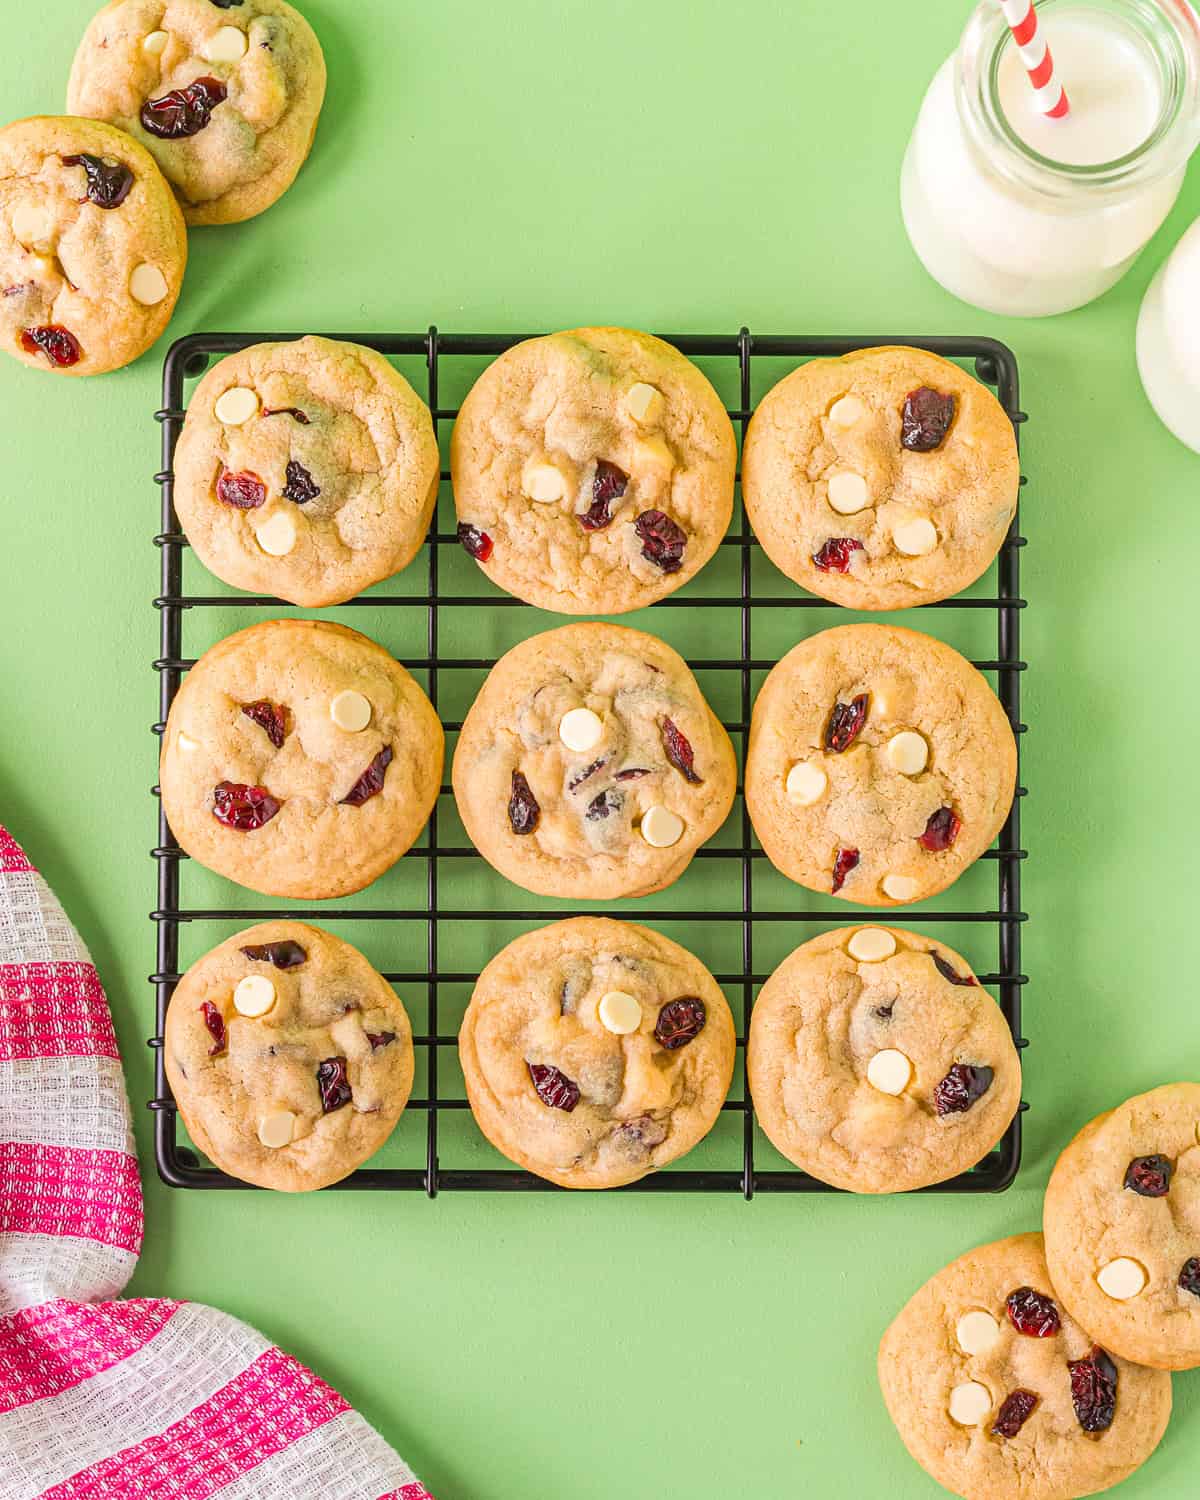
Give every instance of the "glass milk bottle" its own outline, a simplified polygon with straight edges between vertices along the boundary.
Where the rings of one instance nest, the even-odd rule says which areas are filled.
[[[1078,307],[1101,295],[1121,277],[1162,222],[1178,194],[1188,158],[1200,137],[1200,20],[1186,0],[1041,0],[1036,15],[1071,107],[1065,119],[1044,115],[1009,27],[998,5],[987,0],[973,12],[957,52],[942,65],[928,88],[904,159],[901,188],[904,223],[914,248],[930,274],[951,293],[989,312],[1036,317]]]
[[[1142,305],[1137,332],[1137,361],[1145,393],[1162,421],[1185,444],[1200,453],[1200,337],[1200,219],[1187,232],[1151,282]]]

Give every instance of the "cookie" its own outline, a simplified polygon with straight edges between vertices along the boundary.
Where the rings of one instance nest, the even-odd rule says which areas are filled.
[[[1047,1256],[1054,1288],[1066,1307],[1109,1349],[1139,1363],[1170,1371],[1200,1367],[1200,1083],[1169,1084],[1135,1097],[1090,1122],[1062,1152],[1051,1176],[1043,1209]]]
[[[356,948],[324,930],[294,921],[269,921],[236,934],[193,964],[174,990],[165,1022],[164,1062],[170,1086],[192,1140],[222,1170],[246,1182],[287,1192],[320,1188],[348,1176],[386,1141],[408,1102],[414,1069],[411,1027],[404,1006],[389,985]]]
[[[439,489],[439,455],[430,412],[408,383],[383,356],[370,349],[311,336],[294,342],[254,345],[222,360],[205,375],[192,396],[174,457],[174,507],[190,542],[208,569],[228,584],[311,608],[340,603],[407,566],[425,539]]]
[[[528,603],[564,614],[618,614],[650,605],[685,584],[711,559],[730,523],[737,449],[730,419],[705,375],[673,347],[646,334],[615,328],[585,328],[522,342],[502,355],[484,372],[465,400],[453,431],[451,463],[459,539],[495,584]]]
[[[776,1149],[808,1174],[847,1191],[876,1193],[910,1190],[949,1180],[980,1162],[1002,1137],[1018,1108],[1022,1084],[1018,1056],[1004,1015],[959,954],[941,942],[902,929],[868,926],[829,931],[797,948],[770,977],[755,1000],[748,1043],[747,1075],[758,1121]]]
[[[748,429],[743,462],[743,489],[748,520],[769,557],[793,582],[835,603],[859,610],[896,610],[944,599],[966,588],[986,570],[1006,537],[1018,504],[1019,464],[1013,425],[992,392],[953,363],[919,349],[898,346],[868,349],[803,365],[773,388],[759,405]]]
[[[234,634],[210,649],[188,673],[173,702],[163,737],[160,773],[161,793],[168,822],[182,849],[206,866],[252,890],[278,896],[325,899],[355,892],[377,878],[410,848],[427,821],[439,791],[443,761],[443,731],[429,700],[412,676],[375,642],[341,625],[307,620],[265,622]]]
[[[326,69],[319,41],[304,17],[282,0],[113,0],[92,19],[76,53],[68,86],[68,108],[72,113],[107,121],[130,133],[152,153],[173,188],[191,225],[225,224],[248,219],[267,209],[288,189],[310,151],[325,93]]]
[[[187,257],[186,229],[176,201],[151,156],[130,137],[107,125],[90,120],[42,116],[19,121],[0,130],[0,338],[5,349],[30,367],[66,375],[94,375],[125,366],[147,350],[166,329],[181,289]]]
[[[478,979],[459,1034],[459,1052],[471,1108],[481,1130],[499,1151],[524,1168],[565,1188],[609,1188],[632,1182],[680,1157],[705,1136],[716,1120],[731,1083],[736,1036],[730,1009],[715,979],[693,955],[666,938],[641,926],[594,916],[561,921],[517,938],[492,959]]]
[[[683,658],[656,637],[619,625],[577,622],[533,637],[509,651],[493,668],[465,719],[453,761],[453,787],[460,815],[472,842],[493,866],[514,883],[536,894],[592,899],[645,895],[673,883],[729,814],[736,787],[736,761],[729,737],[713,714]]]
[[[957,1259],[934,1276],[912,1297],[882,1338],[877,1362],[886,1407],[912,1457],[938,1482],[965,1500],[1069,1500],[1103,1491],[1125,1479],[1150,1457],[1166,1429],[1172,1401],[1170,1376],[1110,1357],[1052,1298],[1041,1236],[1030,1232],[985,1245]]]
[[[1006,820],[1014,796],[1017,758],[1014,736],[1005,712],[983,676],[952,648],[932,638],[899,627],[863,624],[833,628],[799,643],[769,674],[753,707],[746,771],[746,797],[755,832],[775,867],[799,884],[864,905],[883,906],[919,901],[946,888],[989,847]]]

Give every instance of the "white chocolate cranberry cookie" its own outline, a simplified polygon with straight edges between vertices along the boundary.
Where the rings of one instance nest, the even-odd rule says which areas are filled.
[[[279,896],[326,899],[360,890],[396,862],[420,835],[438,795],[443,763],[443,731],[429,700],[411,675],[377,644],[347,627],[320,621],[284,620],[263,623],[234,634],[210,649],[187,674],[170,710],[163,740],[160,773],[162,803],[171,829],[185,851],[204,865],[252,890]]]
[[[318,39],[303,16],[283,0],[113,0],[92,19],[77,50],[67,91],[70,112],[110,122],[133,135],[153,154],[178,197],[188,223],[196,225],[233,223],[262,213],[288,189],[309,153],[324,98],[327,71]]]
[[[899,627],[863,624],[833,628],[799,643],[769,674],[754,705],[746,770],[746,799],[756,834],[775,867],[799,884],[864,905],[886,906],[919,901],[946,888],[989,847],[1005,822],[1014,796],[1017,758],[1014,735],[1004,710],[983,676],[955,650],[936,639]]]
[[[905,1191],[945,1181],[976,1165],[996,1145],[1016,1113],[1022,1088],[1018,1056],[1004,1015],[959,954],[942,943],[901,929],[868,926],[837,929],[804,943],[771,975],[754,1004],[748,1047],[747,1074],[757,1117],[769,1139],[794,1165],[837,1188],[866,1193]]]
[[[526,341],[505,352],[480,377],[464,402],[452,435],[451,464],[460,542],[495,583],[528,603],[559,613],[613,615],[644,607],[681,587],[711,559],[728,527],[732,511],[736,448],[731,422],[716,392],[699,369],[667,343],[646,334],[615,328],[585,328]]]
[[[756,410],[747,435],[743,465],[744,498],[749,521],[771,560],[795,583],[838,604],[861,610],[895,610],[939,600],[963,590],[986,570],[1007,534],[1018,501],[1019,463],[1012,423],[991,391],[951,362],[919,349],[899,346],[868,349],[803,365],[773,388]]]
[[[131,138],[104,123],[66,117],[34,117],[0,129],[0,338],[6,351],[31,367],[67,375],[93,375],[125,366],[149,348],[167,327],[182,285],[187,256],[186,229],[176,201],[151,156]]]
[[[498,1150],[522,1167],[565,1188],[609,1188],[635,1181],[689,1151],[712,1128],[729,1090],[735,1053],[735,1031],[729,1007],[715,979],[692,954],[659,934],[626,922],[588,917],[563,921],[522,936],[503,949],[480,974],[460,1031],[459,1052],[471,1107],[479,1127]]]
[[[411,1030],[405,1008],[391,988],[356,948],[326,931],[297,922],[273,920],[230,938],[192,965],[174,990],[165,1024],[164,1062],[171,1088],[192,1140],[218,1167],[241,1180],[284,1191],[304,1191],[328,1185],[349,1175],[388,1139],[409,1098],[414,1069]]]
[[[1177,1082],[1132,1098],[1086,1125],[1060,1155],[1049,1182],[1043,1211],[1047,1257],[1054,1286],[1063,1303],[1111,1350],[1139,1363],[1170,1371],[1200,1367],[1200,1084]]]
[[[879,1378],[887,1409],[911,1456],[940,1484],[965,1500],[1074,1500],[1118,1485],[1150,1457],[1164,1433],[1173,1403],[1170,1376],[1129,1363],[1106,1352],[1052,1298],[1041,1236],[1030,1232],[985,1245],[957,1259],[930,1279],[909,1301],[882,1338],[878,1359]]]
[[[276,595],[299,606],[321,607],[342,602],[406,566],[423,543],[437,497],[440,457],[429,410],[387,358],[368,348],[310,336],[297,341],[254,345],[222,360],[207,373],[191,397],[174,458],[174,506],[196,554],[215,575],[233,586]]]
[[[493,668],[465,720],[454,757],[453,785],[460,816],[473,843],[492,865],[521,888],[540,894],[592,899],[645,895],[673,883],[728,816],[736,788],[736,762],[730,739],[708,706],[684,660],[656,637],[619,625],[577,622],[533,637],[509,651]]]

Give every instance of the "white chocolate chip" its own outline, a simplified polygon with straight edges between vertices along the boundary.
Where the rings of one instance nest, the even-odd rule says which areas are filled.
[[[641,835],[647,844],[656,848],[665,848],[673,846],[682,835],[685,826],[683,820],[667,808],[656,803],[642,816],[640,828]]]
[[[858,930],[852,935],[847,945],[849,954],[859,962],[874,962],[881,961],[894,955],[897,947],[895,939],[887,930],[875,927],[867,927]]]
[[[828,786],[828,777],[824,770],[811,762],[799,762],[791,767],[787,775],[785,787],[789,800],[798,805],[805,806],[813,804],[821,798]]]
[[[1122,1301],[1128,1300],[1140,1294],[1147,1284],[1148,1276],[1143,1266],[1136,1260],[1126,1257],[1120,1257],[1109,1262],[1099,1270],[1096,1279],[1102,1291],[1112,1299]]]
[[[619,1035],[631,1034],[638,1029],[642,1018],[642,1007],[635,997],[620,991],[611,991],[603,995],[598,1005],[598,1015],[605,1028],[612,1033]]]
[[[974,1310],[961,1315],[956,1326],[956,1336],[961,1349],[969,1355],[982,1355],[995,1345],[1000,1337],[1001,1331],[997,1320],[988,1312],[981,1310]]]
[[[896,1049],[883,1049],[873,1055],[868,1064],[867,1073],[868,1082],[880,1092],[893,1096],[901,1094],[908,1085],[912,1075],[912,1064],[904,1053]]]
[[[885,752],[888,761],[894,770],[906,775],[915,776],[925,769],[928,761],[928,744],[920,733],[906,729],[896,734],[888,741]]]
[[[676,465],[675,456],[663,438],[658,435],[637,441],[633,454],[632,463],[635,470],[640,474],[670,476]]]
[[[923,556],[933,551],[938,546],[938,535],[935,525],[927,518],[919,517],[897,524],[893,529],[893,541],[898,551],[909,556]]]
[[[182,731],[180,731],[177,737],[177,747],[180,752],[186,753],[190,753],[200,748],[199,742],[195,740]]]
[[[133,299],[144,305],[151,306],[158,304],[168,295],[168,284],[162,270],[146,261],[136,266],[130,278],[129,291]]]
[[[151,56],[160,56],[166,47],[169,39],[168,33],[164,30],[155,30],[146,35],[142,41],[142,49]]]
[[[992,1400],[989,1392],[985,1386],[977,1382],[969,1381],[954,1387],[950,1394],[949,1403],[949,1414],[953,1421],[963,1426],[977,1426],[982,1422],[991,1410]]]
[[[588,708],[580,707],[568,711],[560,721],[558,731],[561,742],[572,752],[585,753],[594,748],[603,737],[604,727],[601,718]]]
[[[913,900],[916,896],[920,888],[918,880],[912,877],[895,874],[890,874],[882,880],[882,888],[885,895],[894,901],[907,902]]]
[[[241,425],[257,414],[260,404],[258,395],[254,390],[243,386],[236,386],[228,389],[219,396],[214,405],[214,413],[218,421],[225,425],[234,426]]]
[[[289,1110],[279,1110],[265,1116],[260,1120],[258,1133],[261,1144],[271,1149],[278,1149],[290,1144],[294,1138],[295,1122],[296,1116]]]
[[[364,695],[354,690],[343,690],[335,695],[330,702],[329,709],[330,717],[336,726],[347,732],[356,733],[366,729],[371,721],[372,713],[372,705]]]
[[[240,980],[235,988],[233,998],[234,1007],[240,1015],[251,1018],[257,1018],[263,1016],[274,1006],[276,998],[275,986],[269,978],[261,975],[249,975]]]
[[[853,514],[866,508],[870,502],[867,483],[862,476],[852,471],[844,471],[834,475],[829,479],[827,489],[829,505],[840,514]]]
[[[271,556],[284,556],[291,552],[295,545],[297,536],[295,522],[286,511],[279,510],[270,515],[259,527],[256,532],[256,538],[261,549]]]
[[[844,431],[853,427],[867,415],[867,409],[863,402],[854,396],[844,396],[834,403],[829,412],[829,420],[834,427]]]
[[[660,391],[652,385],[644,382],[637,382],[627,393],[625,401],[626,409],[634,421],[642,425],[653,426],[659,422],[666,403]]]
[[[202,55],[210,62],[236,62],[246,54],[248,44],[246,34],[235,26],[221,26],[202,48]]]
[[[561,501],[567,494],[567,481],[561,470],[554,463],[542,459],[532,458],[525,464],[522,475],[522,490],[529,498],[539,503],[551,503]]]
[[[25,247],[45,253],[49,249],[54,227],[54,222],[48,209],[30,200],[25,200],[18,204],[12,215],[12,229],[14,237]]]

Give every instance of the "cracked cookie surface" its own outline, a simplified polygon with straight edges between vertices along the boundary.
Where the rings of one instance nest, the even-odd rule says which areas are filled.
[[[746,797],[755,832],[779,871],[806,887],[865,905],[886,906],[918,901],[946,888],[989,847],[1005,822],[1015,790],[1017,748],[1006,714],[984,677],[962,655],[938,640],[900,627],[863,624],[831,628],[798,644],[769,673],[753,708],[746,773]]]
[[[894,345],[806,363],[775,386],[758,406],[747,433],[743,466],[745,504],[751,526],[773,563],[801,587],[844,606],[864,610],[896,610],[943,599],[964,590],[986,570],[1005,538],[1017,506],[1019,463],[1012,423],[991,391],[952,362],[915,348]]]
[[[443,762],[443,731],[431,704],[413,677],[376,643],[346,627],[322,621],[270,621],[241,631],[214,646],[189,670],[171,707],[164,735],[160,775],[164,810],[175,837],[192,858],[248,888],[270,895],[327,898],[355,892],[378,877],[407,851],[423,829],[438,794]]]
[[[838,928],[801,945],[775,970],[754,1002],[748,1047],[747,1074],[757,1116],[769,1139],[793,1164],[840,1189],[870,1193],[904,1191],[947,1180],[980,1162],[1004,1134],[1020,1102],[1020,1066],[1009,1028],[997,1004],[976,981],[965,959],[937,940],[893,927]]]
[[[501,951],[480,974],[459,1034],[459,1052],[472,1111],[481,1130],[498,1150],[522,1167],[567,1188],[608,1188],[637,1180],[688,1152],[714,1125],[730,1086],[735,1050],[734,1026],[727,1002],[709,971],[683,947],[644,927],[603,917],[565,920],[520,937]]]
[[[325,94],[326,70],[319,41],[304,17],[283,0],[113,0],[92,19],[76,52],[68,87],[68,110],[116,125],[147,147],[175,191],[188,223],[198,225],[240,222],[265,210],[287,190],[309,153]]]
[[[405,1007],[388,984],[356,948],[326,931],[295,921],[271,921],[236,934],[193,964],[175,988],[166,1018],[164,1059],[169,1082],[191,1137],[219,1168],[242,1180],[278,1190],[306,1192],[349,1176],[387,1140],[408,1101],[414,1075],[411,1029]]]
[[[736,452],[732,425],[717,394],[701,371],[673,347],[647,334],[616,328],[585,328],[526,341],[503,354],[483,373],[464,402],[452,436],[451,465],[460,539],[494,583],[527,602],[558,613],[613,615],[644,607],[683,586],[714,555],[731,519]]]
[[[453,785],[460,816],[475,847],[508,879],[534,893],[592,899],[644,895],[673,883],[728,816],[736,786],[736,763],[730,739],[708,706],[685,660],[656,637],[619,625],[580,622],[540,634],[513,648],[495,665],[467,715],[454,756]]]
[[[439,457],[430,412],[405,379],[381,354],[363,347],[310,336],[294,342],[255,345],[220,361],[204,376],[191,397],[174,458],[174,504],[181,523],[199,557],[215,575],[235,587],[276,595],[302,607],[321,607],[345,601],[406,566],[424,542],[438,493]]]

